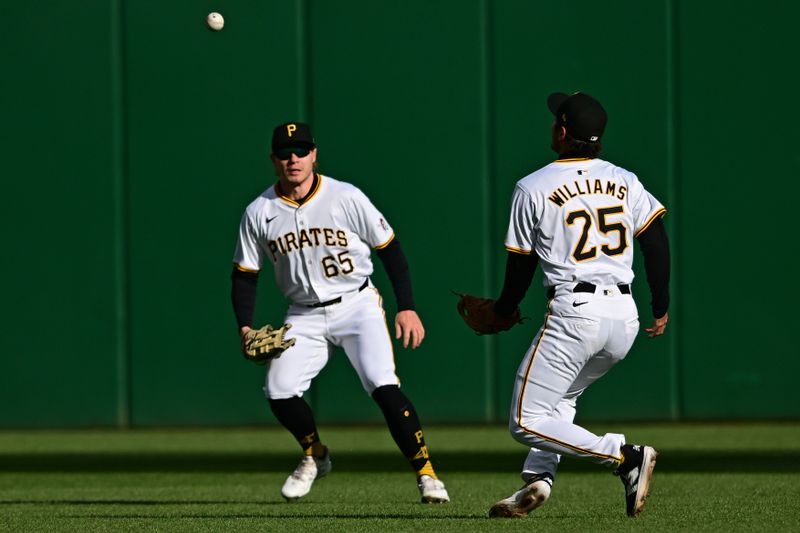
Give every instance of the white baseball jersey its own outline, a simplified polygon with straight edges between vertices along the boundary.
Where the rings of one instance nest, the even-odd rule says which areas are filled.
[[[274,186],[265,191],[247,207],[241,221],[234,262],[241,270],[259,272],[267,261],[272,264],[277,285],[285,296],[298,304],[308,305],[328,301],[358,289],[373,272],[373,265],[370,258],[371,248],[380,249],[388,245],[394,237],[393,231],[383,216],[360,190],[353,185],[318,174],[316,186],[302,205],[279,194]]]
[[[602,285],[630,284],[633,279],[633,238],[645,229],[659,216],[665,214],[665,209],[641,184],[635,174],[601,159],[566,159],[556,161],[525,177],[518,182],[513,195],[510,221],[505,244],[507,250],[524,254],[536,253],[540,259],[546,287],[579,281]]]
[[[279,358],[270,362],[264,389],[269,398],[280,399],[302,396],[332,355],[334,346],[342,347],[368,393],[381,386],[399,384],[394,365],[394,355],[380,295],[368,280],[374,269],[370,256],[372,249],[382,249],[394,239],[394,232],[383,216],[360,190],[353,185],[318,174],[315,186],[302,205],[279,194],[273,185],[248,206],[242,218],[234,260],[240,270],[258,272],[267,263],[272,263],[277,286],[293,303],[286,312],[285,322],[293,325],[286,337],[297,342]],[[321,307],[310,307],[320,303],[328,303]]]

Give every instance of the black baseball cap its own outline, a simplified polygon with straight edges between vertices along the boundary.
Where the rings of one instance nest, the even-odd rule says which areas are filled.
[[[309,125],[304,123],[296,122],[289,122],[277,126],[273,131],[271,146],[273,154],[282,148],[291,147],[300,147],[312,149],[315,148],[315,142]]]
[[[558,92],[549,95],[547,102],[548,107],[555,117],[558,125],[564,126],[571,137],[584,142],[598,142],[602,136],[607,123],[607,115],[600,102],[589,95],[581,92],[577,92],[570,95]]]

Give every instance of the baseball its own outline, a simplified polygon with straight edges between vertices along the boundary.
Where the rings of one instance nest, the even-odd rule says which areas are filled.
[[[214,31],[219,31],[223,28],[224,24],[224,19],[221,14],[215,12],[211,12],[207,17],[207,23],[208,27]]]

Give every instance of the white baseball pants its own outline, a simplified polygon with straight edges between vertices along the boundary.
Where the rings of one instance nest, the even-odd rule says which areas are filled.
[[[265,394],[271,399],[284,399],[296,396],[301,397],[309,388],[312,381],[326,365],[335,347],[342,347],[367,393],[371,394],[376,388],[386,385],[399,385],[399,380],[395,372],[394,355],[381,298],[377,290],[371,285],[363,290],[343,295],[342,302],[323,307],[312,308],[296,304],[289,307],[284,321],[292,325],[285,338],[296,338],[296,343],[279,358],[271,361],[266,377]]]
[[[621,460],[620,448],[625,442],[625,435],[609,433],[599,436],[573,423],[577,399],[587,387],[625,357],[632,345],[639,329],[638,312],[630,294],[622,294],[616,286],[598,286],[594,293],[572,293],[572,285],[559,288],[550,302],[544,324],[537,334],[519,367],[515,383],[510,412],[509,427],[513,437],[531,448],[521,473],[524,479],[531,474],[548,472],[554,475],[561,455],[584,458],[608,466],[617,466]]]

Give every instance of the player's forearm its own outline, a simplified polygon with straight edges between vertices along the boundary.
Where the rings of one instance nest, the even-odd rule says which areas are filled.
[[[504,285],[500,296],[495,303],[495,312],[502,316],[511,316],[517,308],[524,297],[532,281],[538,262],[538,258],[535,253],[527,255],[512,252],[508,252],[505,274]]]
[[[638,238],[644,258],[646,274],[652,297],[651,305],[654,318],[661,318],[668,312],[669,301],[670,257],[668,237],[662,219],[659,218],[652,223]]]
[[[415,310],[412,287],[408,262],[397,238],[395,238],[389,245],[375,252],[383,264],[393,288],[397,303],[397,311],[411,310]]]
[[[257,289],[258,273],[244,272],[234,267],[231,277],[232,283],[231,298],[240,333],[243,328],[252,326],[255,308]]]

